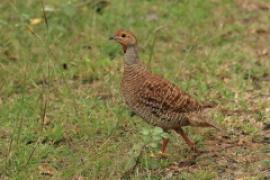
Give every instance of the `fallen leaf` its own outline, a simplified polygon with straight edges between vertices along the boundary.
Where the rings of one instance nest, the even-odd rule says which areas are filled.
[[[33,18],[35,19],[31,19],[30,23],[32,26],[40,24],[42,21],[42,19],[40,18]]]

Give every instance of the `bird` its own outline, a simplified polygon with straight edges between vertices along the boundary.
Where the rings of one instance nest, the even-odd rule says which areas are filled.
[[[124,29],[120,29],[113,34],[109,39],[115,41],[121,45],[124,55],[124,69],[121,84],[121,93],[126,104],[134,113],[150,124],[161,128],[166,132],[173,130],[180,135],[191,149],[196,152],[200,152],[196,147],[196,145],[187,135],[182,128],[186,126],[209,127],[220,129],[215,123],[210,120],[209,111],[213,106],[210,104],[203,104],[199,102],[187,93],[182,90],[173,83],[157,74],[154,74],[150,71],[146,67],[139,57],[138,46],[138,42],[136,36],[131,32]],[[161,153],[165,154],[169,140],[168,138],[163,138],[162,142]]]

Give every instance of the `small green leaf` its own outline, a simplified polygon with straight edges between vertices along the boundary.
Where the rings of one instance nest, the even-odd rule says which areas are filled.
[[[160,141],[162,138],[163,137],[159,135],[157,136],[153,136],[153,140],[156,141]]]
[[[155,127],[153,133],[155,135],[164,133],[163,132],[163,130],[161,128],[157,127]]]
[[[169,138],[168,134],[166,133],[162,133],[161,137],[162,135],[162,137],[167,139],[168,138]]]
[[[148,129],[144,128],[144,130],[143,128],[141,133],[146,136],[146,135],[150,135],[148,134],[150,133]]]

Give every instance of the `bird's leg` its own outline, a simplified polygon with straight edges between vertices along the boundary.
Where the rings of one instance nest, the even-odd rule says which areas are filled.
[[[166,152],[167,146],[169,142],[169,139],[167,138],[163,138],[162,146],[161,153],[164,154]]]
[[[174,130],[176,131],[176,132],[181,135],[181,136],[188,145],[192,150],[198,153],[199,152],[196,147],[195,143],[191,140],[190,139],[186,134],[181,127]]]

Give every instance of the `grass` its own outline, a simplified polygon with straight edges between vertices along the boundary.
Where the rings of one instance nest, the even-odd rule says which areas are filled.
[[[0,7],[1,12],[0,25],[0,177],[14,179],[34,179],[38,178],[69,179],[75,178],[100,179],[117,179],[121,178],[142,179],[159,179],[163,178],[190,179],[244,178],[259,179],[269,177],[269,130],[262,130],[270,121],[269,100],[270,36],[269,2],[261,0],[251,1],[179,0],[165,1],[158,0],[132,1],[119,0],[107,1],[53,0],[43,1],[34,1],[2,0]],[[138,117],[130,115],[130,111],[124,104],[119,91],[121,77],[123,53],[118,45],[107,40],[116,29],[126,28],[135,32],[139,38],[140,58],[156,73],[161,74],[201,101],[213,101],[220,105],[213,116],[216,121],[227,129],[230,138],[224,139],[217,131],[210,129],[186,128],[190,136],[197,142],[200,149],[214,149],[219,151],[215,154],[207,153],[197,157],[188,148],[174,133],[167,135],[158,129],[146,124]],[[155,155],[160,147],[159,141],[163,135],[171,139],[168,156],[163,159]],[[231,148],[224,148],[224,144],[232,144]]]

